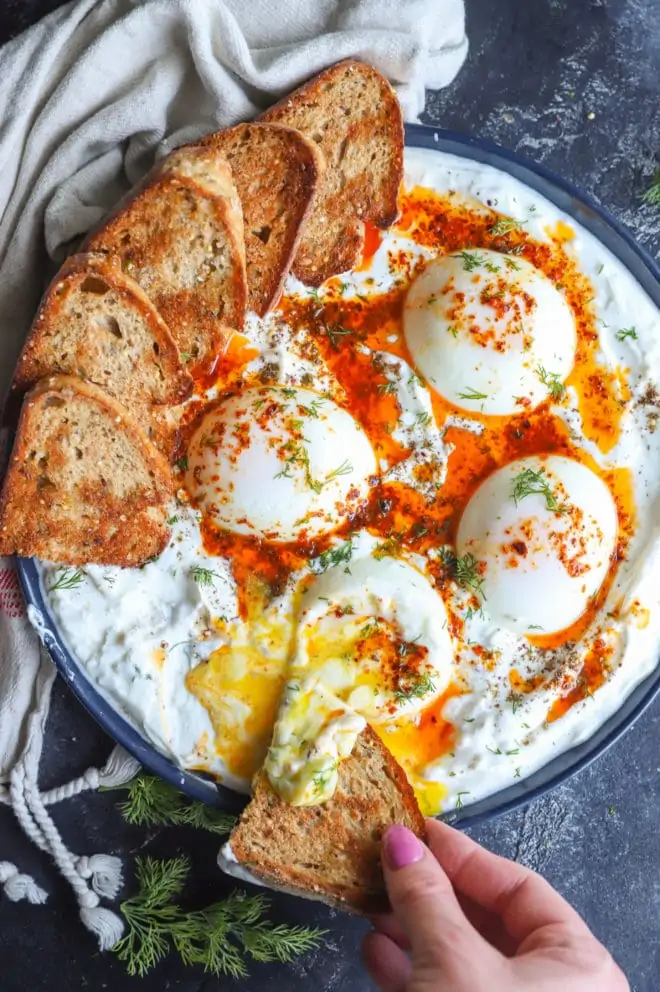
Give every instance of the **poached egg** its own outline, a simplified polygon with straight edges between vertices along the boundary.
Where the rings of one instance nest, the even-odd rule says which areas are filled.
[[[489,415],[511,415],[540,405],[566,379],[573,365],[576,345],[575,319],[565,299],[548,277],[524,258],[483,249],[471,249],[433,259],[411,285],[404,306],[404,336],[416,365],[437,392],[452,404],[470,412],[480,411]]]

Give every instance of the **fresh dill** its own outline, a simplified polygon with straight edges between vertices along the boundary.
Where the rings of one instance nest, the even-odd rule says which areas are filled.
[[[379,628],[380,622],[378,617],[372,617],[361,627],[360,634],[361,638],[365,638],[370,636],[376,632]]]
[[[179,517],[177,515],[173,515],[166,520],[166,522],[168,526],[172,526],[178,522],[179,521]]]
[[[269,904],[264,895],[249,896],[241,890],[234,891],[225,899],[198,910],[186,910],[173,900],[181,896],[190,871],[190,862],[185,856],[163,860],[141,857],[136,858],[136,872],[139,891],[120,905],[126,925],[125,935],[112,949],[126,966],[129,975],[143,977],[173,950],[177,951],[185,966],[199,966],[216,976],[227,975],[237,979],[248,975],[246,958],[261,962],[275,961],[286,962],[318,946],[326,931],[311,928],[274,925],[263,918]]]
[[[424,427],[430,425],[432,418],[430,413],[424,412],[418,412],[415,416],[415,425]]]
[[[287,398],[295,398],[297,395],[297,389],[290,387],[281,387],[281,393]]]
[[[419,673],[417,675],[408,677],[399,684],[399,687],[395,693],[395,699],[399,702],[404,702],[414,698],[420,698],[435,690],[435,684],[428,674]]]
[[[456,339],[457,339],[458,335],[458,329],[456,325],[449,325],[448,328],[449,333]]]
[[[386,540],[377,544],[373,551],[373,557],[380,561],[386,557],[397,557],[400,551],[401,544],[399,535],[393,534],[386,538]]]
[[[455,559],[454,571],[456,580],[459,585],[485,600],[486,599],[483,589],[483,579],[478,561],[472,553],[469,552],[464,555]]]
[[[466,391],[458,394],[460,399],[469,400],[485,400],[489,398],[487,394],[480,393],[471,387],[466,387]]]
[[[310,564],[314,572],[318,574],[338,565],[347,563],[351,560],[353,549],[352,540],[348,541],[336,547],[327,550],[317,557],[311,560]]]
[[[520,264],[513,259],[509,257],[504,257],[505,264],[510,270],[515,271],[520,271]]]
[[[416,385],[422,388],[424,384],[422,379],[416,372],[412,372],[407,382],[408,385]]]
[[[315,774],[312,779],[316,793],[321,793],[331,781],[337,767],[336,764],[316,774]]]
[[[638,336],[635,327],[631,327],[629,328],[623,328],[616,332],[616,337],[618,341],[622,342],[628,338],[636,340]]]
[[[523,499],[531,495],[541,495],[545,500],[546,509],[558,513],[564,513],[568,509],[565,505],[559,504],[543,469],[536,471],[530,468],[526,468],[513,479],[513,486],[511,495],[517,505]]]
[[[651,184],[642,196],[643,202],[650,205],[656,206],[660,205],[660,169],[657,169],[654,175]]]
[[[463,808],[464,804],[462,797],[465,796],[470,795],[470,791],[461,791],[457,793],[455,806],[455,810],[459,811]]]
[[[508,218],[502,217],[494,224],[489,229],[489,233],[495,237],[499,237],[522,229],[522,223],[512,218]]]
[[[185,364],[195,357],[192,352],[180,352],[180,361]]]
[[[322,485],[324,485],[336,478],[350,474],[353,472],[353,465],[346,459],[340,466],[328,473]]]
[[[519,748],[515,748],[504,751],[500,747],[494,748],[489,747],[491,746],[486,746],[486,750],[492,754],[502,756],[511,756],[519,754]]]
[[[141,774],[126,784],[115,788],[126,790],[128,794],[126,800],[119,805],[120,812],[125,820],[132,825],[143,826],[187,825],[219,835],[228,835],[235,823],[235,817],[198,800],[190,800],[176,789],[158,777],[153,775]]]
[[[175,461],[175,466],[181,471],[186,471],[188,467],[188,455],[184,455]]]
[[[397,384],[393,381],[388,381],[388,382],[379,384],[377,388],[379,393],[383,395],[392,395],[396,394],[397,390]]]
[[[64,568],[59,570],[58,576],[55,582],[49,587],[49,591],[64,590],[76,588],[80,585],[84,577],[84,572],[79,568],[74,569],[70,568]]]
[[[514,778],[520,778],[521,776],[521,766],[519,766],[515,768]]]
[[[338,323],[324,325],[323,333],[329,340],[333,348],[338,348],[339,341],[352,333],[351,329],[344,327]]]
[[[485,261],[485,269],[493,274],[500,273],[500,267],[490,261]]]
[[[557,401],[561,400],[565,391],[565,387],[558,373],[548,372],[543,366],[539,365],[534,371],[543,385],[545,385],[549,390],[553,399]]]
[[[307,406],[301,406],[300,409],[308,416],[314,419],[318,419],[320,416],[320,411],[324,401],[322,400],[314,400]]]
[[[514,716],[522,706],[522,697],[518,694],[514,693],[511,695],[512,711]]]
[[[464,269],[469,272],[472,271],[484,263],[484,258],[475,252],[471,252],[464,250],[451,256],[462,259]]]
[[[193,566],[190,573],[192,578],[198,585],[207,587],[212,585],[214,583],[214,579],[220,577],[213,570],[200,566]]]

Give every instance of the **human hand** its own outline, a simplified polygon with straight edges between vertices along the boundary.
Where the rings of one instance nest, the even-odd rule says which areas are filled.
[[[371,977],[383,992],[613,992],[630,992],[627,980],[606,949],[597,940],[574,909],[538,874],[487,851],[461,833],[439,821],[427,820],[428,848],[403,826],[390,827],[383,840],[383,869],[393,912],[373,919],[375,929],[363,941],[363,957]]]

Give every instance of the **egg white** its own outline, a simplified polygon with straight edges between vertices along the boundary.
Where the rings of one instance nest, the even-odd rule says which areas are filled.
[[[404,306],[404,331],[408,347],[420,371],[446,400],[463,409],[495,415],[511,414],[534,408],[549,396],[548,373],[561,384],[573,367],[576,339],[574,316],[560,291],[529,260],[482,249],[471,249],[432,260],[412,284]]]
[[[189,445],[187,474],[188,486],[198,505],[220,528],[281,542],[295,541],[305,534],[309,539],[334,529],[364,501],[369,491],[369,478],[377,472],[376,459],[367,436],[352,416],[332,400],[305,388],[256,387],[244,390],[222,401],[203,418]]]
[[[569,627],[585,612],[591,598],[597,594],[611,564],[618,528],[616,505],[606,484],[588,468],[571,459],[555,456],[518,459],[490,475],[473,495],[462,516],[457,535],[458,556],[471,555],[476,559],[482,581],[483,608],[500,625],[522,634],[554,633]],[[524,494],[516,498],[516,483]]]

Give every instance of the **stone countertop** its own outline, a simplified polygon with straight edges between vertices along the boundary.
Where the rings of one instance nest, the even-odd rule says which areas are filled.
[[[545,164],[585,189],[615,213],[656,257],[660,249],[660,212],[639,203],[660,155],[660,0],[498,0],[467,0],[471,49],[469,59],[456,82],[444,92],[429,93],[424,122],[491,139]],[[660,988],[660,845],[658,828],[660,700],[656,701],[624,739],[590,767],[544,798],[472,832],[487,847],[541,871],[573,904],[622,965],[635,992],[657,992]],[[131,980],[112,954],[101,955],[80,922],[69,890],[44,857],[22,836],[6,810],[0,810],[1,858],[14,861],[49,889],[49,902],[41,908],[0,898],[0,955],[3,991],[93,989],[196,992],[224,989],[253,992],[277,987],[278,992],[364,992],[371,987],[358,959],[363,923],[311,904],[273,894],[271,916],[279,922],[315,924],[330,931],[322,949],[289,966],[255,965],[246,981],[215,980],[169,959],[144,981]],[[199,905],[221,897],[232,886],[215,871],[216,838],[179,829],[139,829],[125,825],[116,807],[116,795],[105,793],[61,804],[54,815],[73,850],[122,854],[128,864],[143,850],[160,857],[186,852],[192,855],[191,903]],[[111,742],[60,683],[56,686],[41,785],[47,788],[61,781],[60,766],[73,775],[105,760]],[[6,0],[0,15],[0,40],[6,39],[58,5],[57,0]]]

